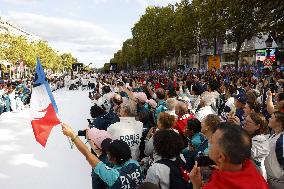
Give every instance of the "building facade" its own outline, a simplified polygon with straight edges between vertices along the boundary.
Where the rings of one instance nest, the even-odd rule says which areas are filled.
[[[26,37],[26,38],[29,42],[41,40],[39,39],[41,38],[33,34],[28,32],[12,23],[0,16],[0,34],[8,34],[16,36],[21,36]]]

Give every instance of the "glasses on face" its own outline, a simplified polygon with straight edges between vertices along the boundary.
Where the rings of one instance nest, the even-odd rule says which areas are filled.
[[[248,120],[247,119],[246,124],[255,124],[253,121]]]

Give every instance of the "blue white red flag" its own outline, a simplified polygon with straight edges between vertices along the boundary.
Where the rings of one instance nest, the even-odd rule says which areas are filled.
[[[37,62],[35,76],[32,91],[31,99],[30,103],[31,123],[36,141],[40,143],[44,147],[46,146],[46,142],[53,127],[61,123],[57,116],[58,110],[53,96],[48,82],[46,78],[45,74],[40,62],[39,58],[37,58]]]

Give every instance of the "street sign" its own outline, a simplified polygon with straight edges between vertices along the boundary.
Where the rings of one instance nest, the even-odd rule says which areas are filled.
[[[263,65],[264,63],[264,68],[271,68],[273,64],[273,60],[269,59],[271,58],[267,58],[265,59]]]
[[[218,55],[214,56],[209,56],[208,61],[208,70],[213,69],[220,69],[221,67],[220,60],[220,56]]]

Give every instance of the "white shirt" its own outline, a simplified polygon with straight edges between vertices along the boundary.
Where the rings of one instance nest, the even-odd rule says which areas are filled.
[[[276,154],[276,150],[275,152],[276,146],[276,142],[281,135],[282,134],[284,134],[284,132],[282,132],[274,136],[273,136],[268,139],[269,143],[270,152],[268,156],[266,158],[264,164],[265,162],[265,166],[266,170],[268,176],[275,178],[279,178],[284,175],[284,172],[283,167],[281,167],[277,159]],[[283,148],[282,150],[284,150]],[[284,146],[283,147],[284,149]]]
[[[107,128],[107,130],[112,136],[114,140],[118,139],[126,142],[130,147],[131,151],[132,159],[137,160],[138,160],[140,153],[139,148],[141,140],[143,128],[143,123],[135,120],[135,117],[120,117],[120,122],[117,122],[111,125]]]
[[[169,111],[164,111],[167,113],[176,117],[176,118],[179,117],[175,114],[175,110],[167,110]]]
[[[265,158],[268,156],[269,152],[269,143],[265,135],[261,134],[262,135],[257,135],[252,138],[252,142],[251,155],[252,159],[261,163],[260,170],[261,168],[261,172],[264,178],[266,179],[267,177],[265,168],[264,163]]]
[[[196,118],[201,122],[207,115],[212,114],[217,115],[217,113],[213,110],[211,106],[207,106],[200,108],[200,109],[195,115]]]
[[[149,182],[157,185],[162,189],[169,189],[170,185],[170,168],[167,166],[163,164],[159,163],[153,163],[148,170],[147,173],[145,180],[145,182]],[[175,161],[176,159],[177,158],[173,158],[172,161]],[[185,161],[183,158],[181,159],[184,161]]]

